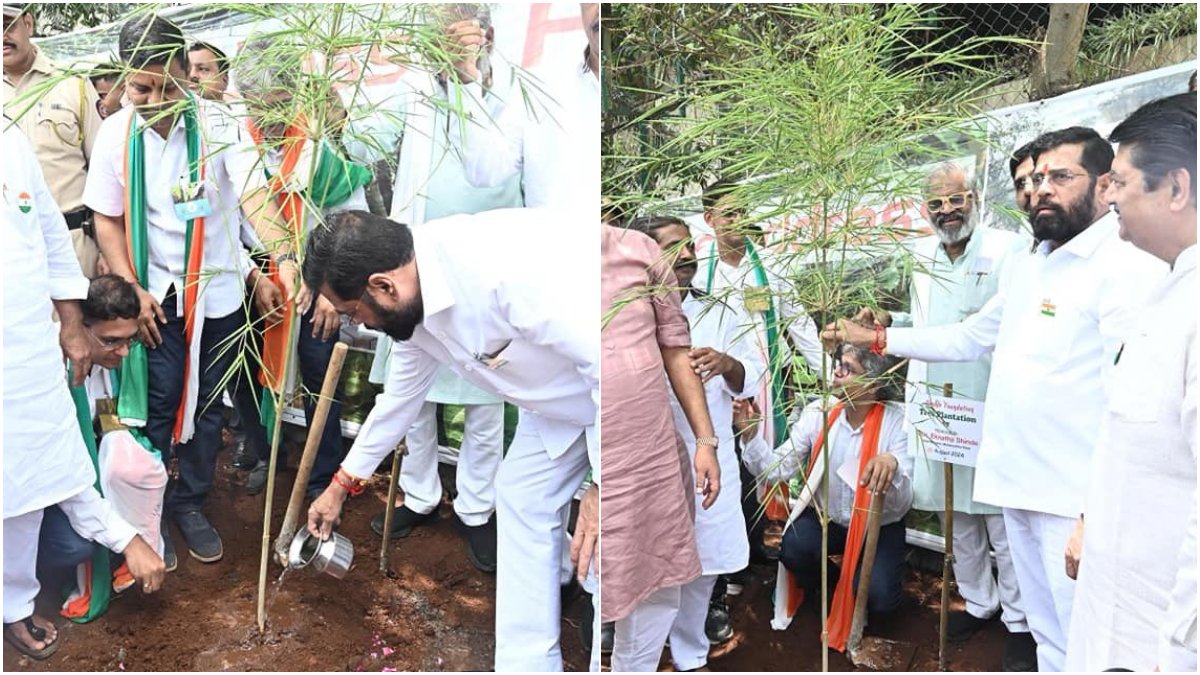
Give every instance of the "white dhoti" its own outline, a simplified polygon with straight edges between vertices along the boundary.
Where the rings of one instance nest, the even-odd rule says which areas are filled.
[[[1014,633],[1029,631],[1003,519],[1001,514],[971,514],[954,511],[954,575],[959,591],[965,602],[967,613],[978,618],[990,618],[998,611],[1002,611],[1001,618],[1008,631]],[[989,551],[995,551],[997,575],[993,576]],[[944,512],[939,512],[939,517],[944,525]]]
[[[561,671],[560,625],[561,613],[560,573],[567,539],[563,523],[573,498],[590,466],[584,433],[560,456],[551,459],[538,432],[523,413],[507,455],[502,462],[496,477],[497,545],[496,640],[495,670],[500,671]]]
[[[682,586],[671,586],[659,589],[641,601],[633,611],[624,618],[617,621],[615,627],[612,672],[656,672],[668,636],[676,619],[680,606]]]
[[[39,535],[44,509],[36,510],[3,520],[4,560],[4,623],[19,621],[33,614],[35,600],[41,588],[36,576]],[[80,536],[117,553],[121,553],[137,533],[135,529],[121,518],[109,502],[105,501],[94,488],[88,489],[57,504]]]
[[[473,527],[486,524],[496,507],[495,482],[503,451],[504,404],[464,405],[466,418],[463,438],[456,469],[457,496],[454,502],[455,512],[465,525]],[[402,461],[399,482],[405,496],[405,506],[418,513],[426,514],[435,510],[440,502],[443,490],[438,473],[438,455],[436,403],[426,401],[407,436],[408,453]]]
[[[710,645],[705,628],[713,590],[719,574],[704,574],[681,587],[679,608],[677,616],[670,630],[671,657],[676,670],[681,672],[697,669],[707,664]]]
[[[1063,670],[1075,587],[1075,582],[1065,575],[1065,548],[1075,525],[1075,519],[1045,513],[1005,508],[1003,514],[1009,545],[1029,628],[1037,644],[1038,669],[1042,672],[1059,672]]]

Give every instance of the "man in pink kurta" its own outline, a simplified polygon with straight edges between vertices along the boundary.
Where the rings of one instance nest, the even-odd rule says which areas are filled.
[[[631,630],[635,641],[642,643],[643,661],[652,658],[655,664],[666,637],[650,636],[667,613],[671,615],[665,626],[668,631],[674,614],[661,594],[675,590],[675,612],[678,607],[678,588],[700,576],[701,568],[695,537],[693,483],[683,443],[675,431],[661,349],[690,346],[689,326],[682,311],[679,293],[668,290],[678,285],[655,242],[643,234],[604,225],[602,234],[601,259],[602,270],[601,443],[601,543],[601,620],[618,622],[613,668],[619,671],[624,629]],[[658,615],[647,621],[643,609],[656,604]],[[640,625],[623,627],[621,621],[636,621]]]

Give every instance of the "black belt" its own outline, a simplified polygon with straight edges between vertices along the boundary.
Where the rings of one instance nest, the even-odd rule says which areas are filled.
[[[63,215],[69,230],[83,229],[84,233],[89,236],[94,236],[94,229],[92,225],[92,212],[88,208],[83,208]]]

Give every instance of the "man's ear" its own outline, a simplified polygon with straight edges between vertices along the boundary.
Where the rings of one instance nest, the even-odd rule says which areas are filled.
[[[1192,177],[1186,168],[1180,167],[1169,172],[1165,178],[1171,190],[1168,205],[1169,210],[1177,212],[1189,208],[1194,208],[1196,204],[1195,196],[1192,190]]]
[[[373,273],[368,277],[366,290],[377,296],[384,296],[390,298],[395,299],[395,285],[392,279],[385,273]]]
[[[1097,177],[1095,189],[1095,195],[1097,202],[1101,204],[1102,208],[1107,212],[1108,202],[1106,196],[1111,186],[1111,174],[1106,172]]]

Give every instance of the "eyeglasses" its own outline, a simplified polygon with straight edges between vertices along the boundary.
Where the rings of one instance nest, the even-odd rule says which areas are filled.
[[[356,301],[353,308],[350,312],[343,315],[344,325],[349,326],[362,325],[363,322],[356,317],[363,299],[368,291],[365,288],[363,292]]]
[[[934,212],[940,212],[947,203],[953,208],[963,208],[972,194],[968,191],[964,191],[944,197],[937,197],[926,200],[925,204],[929,211]]]
[[[1038,188],[1044,182],[1048,179],[1053,187],[1063,187],[1070,184],[1075,178],[1088,176],[1091,174],[1085,173],[1075,173],[1067,169],[1055,169],[1048,172],[1042,173],[1043,172],[1034,173],[1030,176],[1030,180],[1034,188]]]
[[[86,331],[105,351],[117,351],[126,347],[132,348],[134,345],[141,344],[142,340],[139,334],[128,338],[114,338],[97,336],[90,327],[86,327]]]

